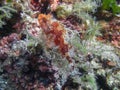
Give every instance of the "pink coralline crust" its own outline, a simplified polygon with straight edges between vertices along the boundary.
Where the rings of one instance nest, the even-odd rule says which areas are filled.
[[[9,44],[13,42],[13,41],[17,41],[21,39],[20,38],[18,34],[14,33],[11,34],[11,35],[4,37],[0,40],[0,59],[4,59],[7,58],[7,54],[9,53],[10,49],[10,48]]]
[[[59,0],[52,0],[51,5],[51,10],[54,11],[55,11],[58,5]]]
[[[12,41],[19,40],[20,40],[20,37],[17,35],[19,34],[13,33],[11,35],[4,37],[0,40],[0,46],[3,46],[8,44],[12,42]]]
[[[60,0],[30,0],[30,5],[29,5],[32,10],[40,10],[38,11],[45,12],[43,10],[47,11],[49,9],[47,9],[49,5],[51,10],[51,11],[55,11],[58,5],[59,1]]]
[[[12,33],[12,34],[8,36],[8,41],[11,42],[17,40],[15,41],[20,40],[20,38],[18,34],[14,33]]]

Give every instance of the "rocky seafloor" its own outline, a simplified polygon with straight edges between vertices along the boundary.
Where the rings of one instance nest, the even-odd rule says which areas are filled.
[[[108,0],[108,2],[105,0],[44,0],[2,0],[0,3],[0,90],[120,90],[120,13],[119,0]]]

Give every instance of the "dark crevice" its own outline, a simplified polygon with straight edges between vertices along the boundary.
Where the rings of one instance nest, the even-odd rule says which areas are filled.
[[[13,27],[16,23],[17,22],[21,19],[20,16],[20,14],[18,13],[13,13],[13,17],[12,15],[11,19],[4,19],[4,20],[6,24],[1,27],[3,28],[0,28],[0,38],[5,37],[3,36],[7,36],[16,31]]]
[[[105,90],[112,90],[112,88],[107,85],[107,83],[106,78],[100,75],[97,75],[97,76],[96,80],[99,87],[99,89],[97,90],[102,90],[100,89]]]

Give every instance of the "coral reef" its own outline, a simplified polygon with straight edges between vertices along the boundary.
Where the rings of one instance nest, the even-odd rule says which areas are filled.
[[[110,13],[111,17],[112,16],[110,20],[106,20],[98,15],[105,14],[98,9],[103,7],[103,4],[108,5],[102,2],[105,0],[4,0],[0,2],[0,18],[7,14],[10,15],[10,19],[5,18],[5,19],[1,18],[1,20],[7,23],[5,26],[1,21],[0,23],[3,27],[0,26],[0,90],[120,90],[120,45],[119,41],[120,35],[120,21],[119,14],[118,11],[116,16],[112,7],[113,14],[109,10],[105,8],[107,11],[106,15],[102,15],[108,19]],[[6,7],[7,4],[13,5],[9,7],[11,8]]]

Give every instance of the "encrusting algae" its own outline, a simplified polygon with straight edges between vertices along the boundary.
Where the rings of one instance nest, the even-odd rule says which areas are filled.
[[[43,31],[45,34],[47,38],[47,45],[49,48],[52,42],[55,46],[58,46],[58,48],[62,55],[66,57],[67,58],[70,63],[71,61],[71,60],[68,54],[68,52],[71,47],[67,42],[66,43],[64,36],[65,38],[66,30],[62,27],[63,26],[58,23],[60,22],[54,21],[55,22],[50,22],[50,15],[48,15],[40,14],[38,17],[38,19],[40,26],[43,30]]]

